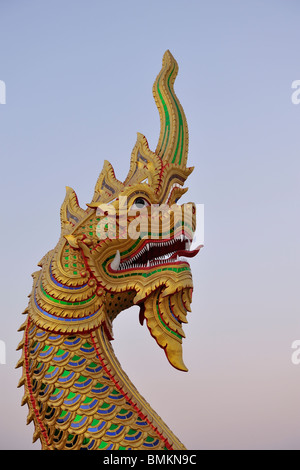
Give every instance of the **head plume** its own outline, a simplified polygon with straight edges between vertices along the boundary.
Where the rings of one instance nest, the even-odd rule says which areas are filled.
[[[132,152],[129,172],[123,184],[117,180],[113,169],[109,162],[105,162],[103,169],[98,179],[93,198],[89,207],[114,199],[126,186],[143,182],[145,181],[153,187],[159,198],[159,202],[167,202],[172,190],[176,187],[176,200],[187,190],[182,188],[186,179],[192,171],[194,167],[187,167],[188,144],[188,127],[184,111],[174,91],[174,84],[178,71],[178,64],[168,49],[163,56],[162,67],[153,85],[153,94],[160,117],[160,133],[158,142],[155,152],[150,151],[146,137],[142,134],[137,133],[137,140]]]

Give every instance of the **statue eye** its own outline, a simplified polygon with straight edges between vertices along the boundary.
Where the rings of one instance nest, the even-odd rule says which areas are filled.
[[[149,206],[149,204],[147,200],[141,197],[137,197],[139,198],[136,198],[132,206],[133,208],[141,210],[142,209],[145,207]]]

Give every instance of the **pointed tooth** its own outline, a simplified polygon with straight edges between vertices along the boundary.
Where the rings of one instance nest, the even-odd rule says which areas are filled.
[[[111,268],[116,271],[116,269],[117,271],[120,265],[120,253],[118,249],[115,256],[115,257],[111,263]]]

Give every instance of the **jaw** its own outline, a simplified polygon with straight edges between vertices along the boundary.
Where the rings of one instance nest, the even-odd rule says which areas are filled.
[[[81,247],[87,259],[88,264],[98,283],[106,292],[114,294],[128,292],[132,293],[132,304],[138,304],[141,310],[140,315],[141,324],[145,318],[149,330],[159,346],[164,350],[171,365],[177,369],[187,371],[182,356],[182,340],[185,336],[181,325],[187,322],[186,315],[190,309],[191,297],[193,286],[190,267],[187,259],[196,255],[201,248],[191,251],[189,249],[191,240],[182,234],[180,236],[170,239],[147,240],[141,239],[135,240],[118,240],[102,241],[98,246],[91,250],[82,244]],[[118,311],[124,310],[119,307]]]
[[[192,287],[192,280],[190,266],[187,259],[196,255],[201,247],[192,251],[188,250],[192,241],[183,235],[178,236],[180,237],[168,239],[154,239],[148,240],[138,239],[128,247],[116,251],[114,256],[111,256],[102,263],[102,268],[110,279],[116,279],[115,287],[118,282],[123,290],[124,285],[136,291],[136,295],[134,299],[134,304],[139,304],[143,301],[154,291],[161,287],[163,288],[162,296],[167,296],[179,290]]]
[[[168,360],[173,367],[184,372],[188,370],[183,361],[182,346],[182,340],[185,336],[182,327],[182,323],[187,323],[186,316],[191,300],[191,293],[192,289],[183,289],[168,296],[162,296],[162,290],[158,289],[149,296],[143,304],[143,309],[142,320],[145,318],[150,332],[158,344],[164,351]]]

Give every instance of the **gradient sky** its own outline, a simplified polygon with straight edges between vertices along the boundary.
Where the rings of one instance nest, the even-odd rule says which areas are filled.
[[[67,185],[75,189],[82,207],[91,200],[96,181],[105,159],[111,160],[119,179],[125,179],[137,131],[146,135],[151,149],[155,149],[159,134],[159,117],[152,95],[152,85],[160,69],[163,53],[169,48],[180,66],[175,89],[187,116],[190,137],[189,164],[196,168],[187,181],[189,190],[181,202],[193,201],[205,205],[205,247],[191,262],[195,287],[192,307],[183,347],[188,374],[172,369],[146,328],[139,325],[137,307],[122,313],[114,324],[114,349],[126,372],[142,394],[188,449],[299,449],[300,389],[300,367],[291,363],[292,342],[300,338],[299,291],[299,196],[300,106],[292,103],[292,82],[300,79],[300,5],[296,0],[235,1],[211,0],[98,1],[94,0],[0,1],[0,79],[6,83],[6,105],[0,105],[1,208],[1,295],[0,340],[6,343],[6,364],[0,366],[0,449],[40,449],[39,443],[32,445],[33,425],[25,426],[27,409],[19,407],[23,391],[15,388],[21,373],[14,368],[21,353],[14,351],[22,335],[17,333],[32,285],[31,274],[44,254],[56,244],[60,232],[59,211]]]

